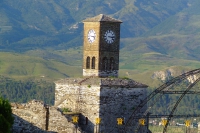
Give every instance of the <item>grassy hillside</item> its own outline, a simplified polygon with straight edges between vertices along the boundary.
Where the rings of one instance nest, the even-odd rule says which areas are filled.
[[[0,75],[5,75],[15,78],[38,77],[45,77],[49,79],[54,80],[65,77],[78,76],[82,75],[82,38],[83,27],[82,20],[88,17],[92,17],[101,13],[109,15],[123,21],[121,28],[121,38],[120,67],[120,76],[127,76],[144,83],[149,84],[154,84],[151,78],[153,72],[170,68],[179,68],[188,70],[196,68],[199,68],[200,50],[199,44],[200,40],[199,35],[199,22],[200,18],[199,13],[199,8],[200,2],[196,0],[151,0],[147,1],[143,0],[123,0],[119,1],[113,0],[98,0],[94,1],[90,0],[85,0],[81,1],[77,0],[72,1],[68,0],[52,1],[54,0],[44,1],[37,0],[17,1],[4,1],[0,1],[0,14],[1,18],[0,23]]]
[[[0,75],[13,78],[18,80],[30,78],[43,79],[54,81],[59,79],[69,77],[77,77],[82,76],[82,49],[78,48],[74,49],[54,51],[50,51],[48,52],[40,50],[30,51],[26,53],[20,54],[16,53],[0,52]],[[131,51],[125,52],[123,48],[120,57],[120,66],[119,77],[128,77],[140,82],[144,83],[152,87],[157,87],[162,82],[159,80],[153,79],[152,76],[155,71],[164,71],[171,68],[178,73],[175,74],[178,75],[185,71],[194,69],[199,68],[200,62],[193,60],[187,60],[169,57],[160,54],[155,52],[142,54],[143,53],[134,53],[134,55]]]
[[[30,56],[22,54],[12,53],[1,52],[0,55],[0,75],[6,76],[18,79],[22,79],[30,77],[40,78],[51,79],[53,82],[53,80],[57,80],[60,78],[70,77],[72,76],[77,77],[75,76],[80,76],[81,72],[80,66],[74,66],[68,65],[65,63],[59,62],[55,60],[50,60],[37,57]]]

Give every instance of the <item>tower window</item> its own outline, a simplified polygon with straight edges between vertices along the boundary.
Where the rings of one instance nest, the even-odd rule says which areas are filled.
[[[114,70],[114,64],[115,62],[113,57],[111,57],[110,60],[110,70]]]
[[[92,57],[92,69],[95,69],[95,57]]]
[[[106,57],[104,57],[102,63],[102,68],[103,70],[107,70],[108,68],[107,69],[108,63],[108,61]]]
[[[90,57],[87,57],[86,62],[86,69],[90,69]]]

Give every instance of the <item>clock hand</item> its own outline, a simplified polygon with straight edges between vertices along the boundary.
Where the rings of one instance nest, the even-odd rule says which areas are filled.
[[[89,37],[95,38],[95,36],[91,36]]]
[[[107,36],[110,38],[114,38],[114,36]]]

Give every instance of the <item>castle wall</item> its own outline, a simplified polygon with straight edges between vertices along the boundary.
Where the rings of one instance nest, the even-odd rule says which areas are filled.
[[[68,84],[62,83],[60,84],[56,84],[55,97],[55,105],[60,108],[67,108],[71,110],[73,112],[78,112],[82,114],[80,118],[80,125],[82,125],[82,128],[88,128],[86,129],[90,132],[94,132],[94,128],[95,118],[98,118],[99,116],[99,108],[100,100],[99,102],[100,94],[100,86],[94,85],[89,85],[91,84],[85,85],[80,85],[75,82],[74,83]],[[86,126],[86,117],[88,118],[88,122]]]
[[[24,132],[26,131],[28,133],[34,131],[44,130],[43,131],[46,129],[46,110],[44,104],[41,102],[40,102],[33,100],[26,104],[19,104],[13,103],[12,106],[12,112],[14,115],[14,117],[13,132],[19,133],[17,132]]]
[[[78,98],[79,91],[80,87],[76,85],[72,84],[56,84],[55,95],[55,103],[54,105],[60,108],[67,108],[71,110],[72,111],[76,111],[76,105]]]
[[[74,112],[78,112],[81,114],[79,124],[83,131],[85,131],[89,133],[96,132],[96,130],[103,132],[118,132],[117,122],[117,118],[123,118],[125,121],[130,117],[133,110],[146,96],[147,91],[145,86],[135,86],[136,82],[130,82],[130,84],[128,80],[117,79],[113,79],[103,80],[99,78],[95,78],[89,79],[83,80],[85,79],[66,79],[56,83],[55,105],[61,108],[68,108]],[[96,125],[95,118],[101,118],[101,122],[100,125]],[[141,113],[145,111],[147,107],[144,107]],[[129,132],[134,132],[131,127],[132,130]]]
[[[52,131],[60,133],[73,133],[75,129],[75,126],[72,122],[71,124],[71,119],[67,119],[65,115],[64,115],[59,111],[58,110],[56,107],[49,107],[49,114],[48,131]],[[76,132],[79,133],[79,131]]]
[[[122,126],[118,126],[117,123],[117,118],[122,118],[124,121],[125,124],[131,115],[133,111],[137,106],[146,96],[146,88],[136,88],[116,87],[103,87],[101,88],[100,99],[100,118],[102,118],[102,119],[99,130],[102,132],[119,132],[119,131]],[[134,125],[130,125],[132,126],[130,131],[128,132],[134,132],[134,127],[132,127],[137,124],[134,124]],[[142,111],[141,109],[141,113],[145,111],[146,109],[146,107],[144,107]]]
[[[14,103],[12,104],[13,116],[15,117],[15,121],[13,127],[13,133],[18,133],[22,132],[26,133],[37,132],[47,132],[70,133],[84,131],[87,133],[100,132],[119,132],[123,126],[117,126],[117,118],[122,118],[125,124],[128,119],[129,119],[133,110],[146,96],[146,87],[135,82],[131,80],[115,79],[107,79],[93,78],[83,79],[66,79],[56,83],[55,106],[50,107],[46,105],[40,101],[33,100],[25,104],[18,104]],[[76,125],[72,123],[72,117],[68,115],[61,114],[60,108],[68,108],[73,112],[77,112],[76,115],[79,114],[79,123]],[[130,128],[127,133],[134,132],[134,128],[132,124]],[[96,124],[96,118],[101,118],[100,124]],[[141,113],[145,111],[147,107],[145,107],[139,112]],[[136,121],[131,122],[135,125]]]
[[[77,133],[81,133],[80,132],[79,130],[75,128],[75,126],[72,122],[71,117],[68,117],[60,112],[57,107],[50,107],[43,104],[43,102],[34,100],[31,101],[25,104],[20,104],[12,103],[12,110],[14,118],[14,123],[12,128],[12,132],[15,133],[31,133],[35,132],[40,133],[72,133],[76,131]]]

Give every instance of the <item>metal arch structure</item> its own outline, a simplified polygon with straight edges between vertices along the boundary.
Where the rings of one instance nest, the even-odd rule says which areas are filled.
[[[169,86],[184,80],[185,79],[190,76],[192,76],[196,74],[199,74],[200,72],[200,68],[198,69],[197,69],[184,73],[183,74],[176,77],[170,80],[162,85],[156,89],[145,98],[136,108],[132,113],[128,120],[127,121],[124,126],[124,132],[126,132],[126,127],[133,121],[135,116],[136,116],[137,112],[141,110],[147,103],[150,100],[156,95],[162,91],[166,88],[169,87]],[[200,78],[198,78],[192,85],[191,83],[191,87],[189,86],[182,95],[183,95],[182,97],[184,97],[185,94],[200,80]],[[181,100],[183,98],[179,99]],[[175,109],[177,107],[176,105]],[[178,101],[177,102],[178,104]]]
[[[195,83],[198,83],[200,80],[200,76],[196,81],[187,87],[187,88],[177,101],[172,110],[170,114],[167,119],[167,122],[164,128],[163,133],[166,133],[167,129],[168,124],[169,126],[169,121],[170,121],[172,116],[178,105],[182,99],[190,89],[192,89],[193,86],[197,84]]]

